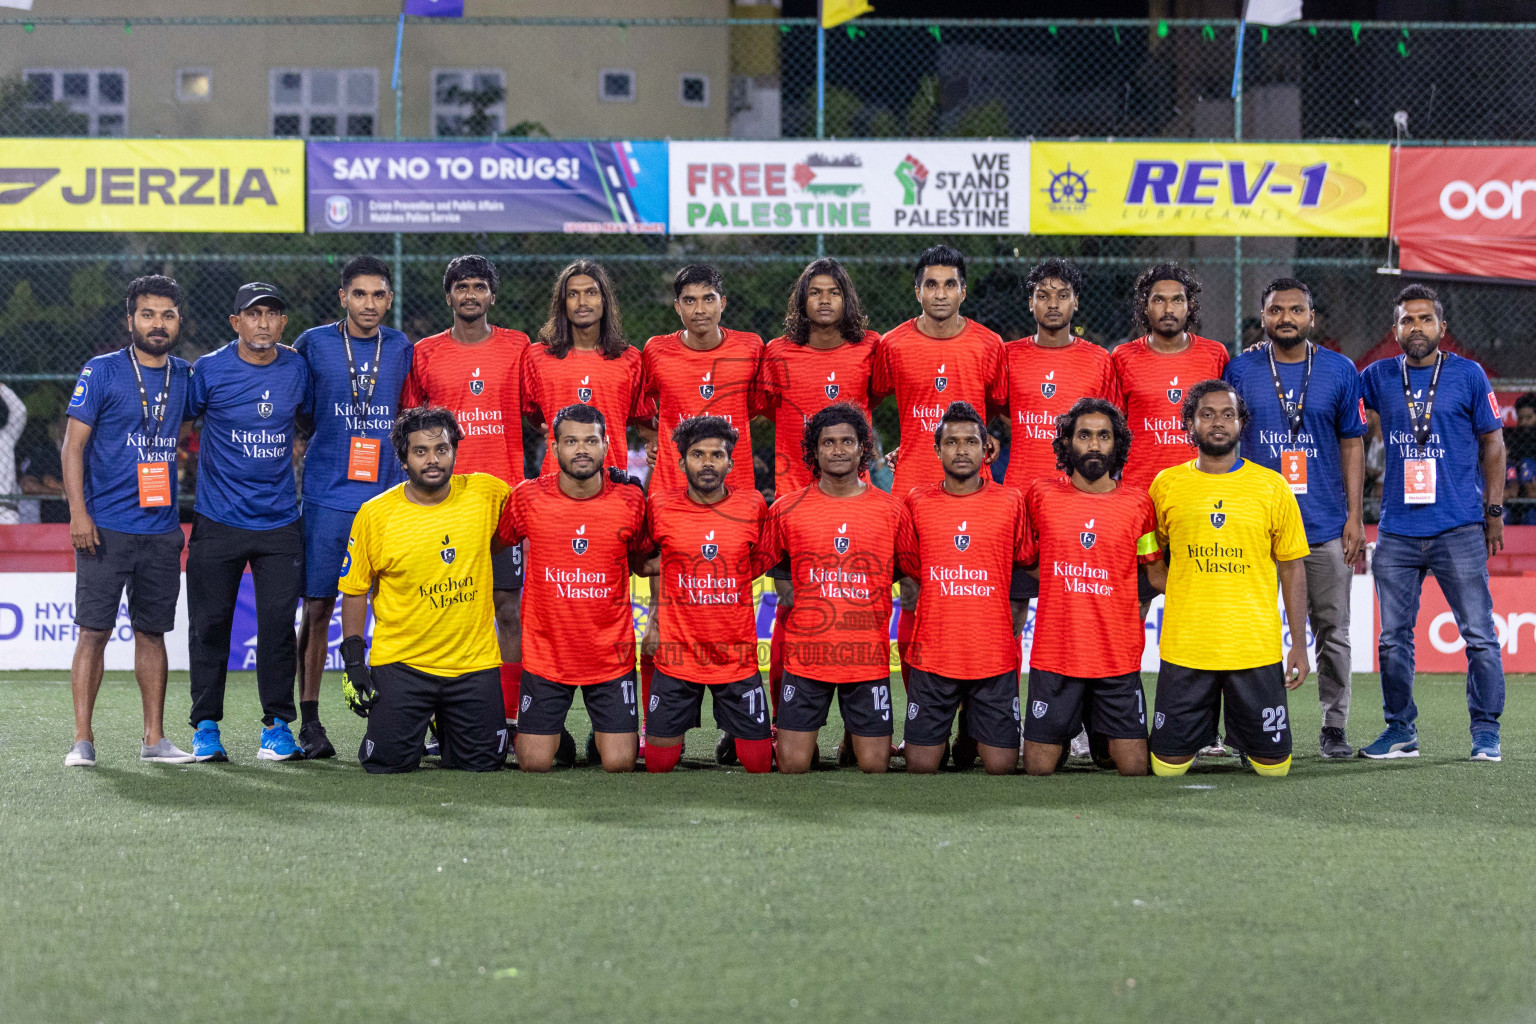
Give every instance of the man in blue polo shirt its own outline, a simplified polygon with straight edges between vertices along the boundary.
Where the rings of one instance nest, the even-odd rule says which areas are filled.
[[[287,760],[304,757],[288,726],[296,717],[293,697],[296,659],[295,612],[303,585],[304,550],[292,456],[296,416],[312,414],[313,395],[308,367],[303,357],[280,342],[287,321],[285,303],[276,287],[258,281],[239,288],[230,320],[238,339],[198,359],[193,366],[187,406],[187,418],[202,417],[194,522],[187,561],[190,659],[194,753],[198,761],[228,761],[220,733],[232,623],[242,574],[249,563],[255,589],[257,621],[257,680],[263,715],[258,760]]]
[[[1351,692],[1350,596],[1353,567],[1365,551],[1362,511],[1365,421],[1357,371],[1350,359],[1308,341],[1315,324],[1311,292],[1306,284],[1291,277],[1273,281],[1262,294],[1261,315],[1266,342],[1230,362],[1223,375],[1239,392],[1251,413],[1241,436],[1243,456],[1281,474],[1297,498],[1311,553],[1303,559],[1307,585],[1308,616],[1316,642],[1318,690],[1323,715],[1318,745],[1323,758],[1344,759],[1354,756],[1345,733]],[[1304,624],[1290,623],[1294,642],[1306,643]]]
[[[90,360],[82,370],[70,401],[61,460],[77,569],[75,622],[79,629],[71,670],[76,735],[65,766],[93,766],[96,762],[92,721],[94,705],[103,677],[104,657],[125,588],[135,647],[135,676],[141,691],[144,719],[141,760],[182,764],[193,759],[163,735],[163,714],[168,664],[163,635],[173,628],[180,587],[180,557],[184,542],[177,510],[176,450],[188,386],[188,363],[168,354],[178,340],[182,294],[175,280],[155,274],[130,281],[127,293],[128,347]]]
[[[293,345],[308,365],[314,389],[314,416],[299,425],[311,433],[304,452],[302,517],[305,553],[304,601],[298,636],[301,669],[299,742],[310,759],[334,757],[335,751],[318,716],[319,693],[329,651],[329,635],[352,520],[363,503],[404,480],[403,470],[388,444],[403,386],[411,365],[412,345],[403,333],[380,324],[393,300],[391,271],[376,257],[358,256],[344,266],[339,297],[345,315],[341,320],[304,331]]]
[[[1443,307],[1433,289],[1412,284],[1399,293],[1394,306],[1394,331],[1404,355],[1370,364],[1361,376],[1365,403],[1380,414],[1386,459],[1379,533],[1373,564],[1381,621],[1379,655],[1386,729],[1359,754],[1372,758],[1416,757],[1419,753],[1414,698],[1414,628],[1425,574],[1433,572],[1467,647],[1467,690],[1474,761],[1500,761],[1499,719],[1505,700],[1505,685],[1486,562],[1503,547],[1502,495],[1506,455],[1496,399],[1480,365],[1438,348],[1446,329]]]

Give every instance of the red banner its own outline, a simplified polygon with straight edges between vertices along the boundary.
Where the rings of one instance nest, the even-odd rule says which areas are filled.
[[[1394,156],[1394,189],[1391,232],[1398,242],[1402,270],[1428,273],[1536,281],[1536,158],[1536,147],[1450,147],[1446,148],[1405,148]]]
[[[1494,618],[1500,642],[1503,667],[1507,673],[1536,673],[1536,579],[1520,576],[1496,576],[1489,579],[1494,608]],[[1453,615],[1435,579],[1429,575],[1422,586],[1420,610],[1415,627],[1415,667],[1417,671],[1463,673],[1467,670],[1465,643],[1456,626]],[[1377,603],[1374,633],[1380,635],[1380,609]],[[1372,666],[1379,671],[1379,661],[1373,649]]]

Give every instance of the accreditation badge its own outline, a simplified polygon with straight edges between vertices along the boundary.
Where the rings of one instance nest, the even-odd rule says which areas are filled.
[[[381,449],[381,439],[375,438],[353,437],[349,439],[349,455],[346,479],[354,481],[377,482]]]
[[[1405,460],[1403,480],[1404,488],[1403,499],[1405,504],[1433,504],[1436,500],[1436,475],[1437,459],[1411,459]]]
[[[1305,495],[1308,490],[1308,456],[1304,449],[1282,451],[1280,470],[1293,495]]]
[[[139,504],[140,508],[169,508],[172,504],[170,480],[170,462],[138,462],[136,475],[138,487]]]

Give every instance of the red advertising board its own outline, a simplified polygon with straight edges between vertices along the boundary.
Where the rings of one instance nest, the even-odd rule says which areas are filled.
[[[1536,147],[1448,147],[1444,148],[1404,148],[1394,155],[1394,189],[1390,231],[1399,244],[1401,267],[1408,271],[1536,281],[1536,184]]]
[[[1536,578],[1521,576],[1494,576],[1490,580],[1495,622],[1500,642],[1503,667],[1509,673],[1536,673]],[[1420,609],[1415,628],[1415,667],[1418,672],[1466,672],[1465,642],[1461,637],[1448,604],[1433,577],[1426,577],[1422,590]],[[1380,635],[1380,606],[1376,604],[1374,635]],[[1379,660],[1374,650],[1372,656],[1373,669],[1379,671]]]

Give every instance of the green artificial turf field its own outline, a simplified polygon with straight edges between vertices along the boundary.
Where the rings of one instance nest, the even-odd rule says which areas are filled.
[[[667,777],[612,777],[585,768],[539,777],[425,771],[409,777],[365,777],[354,761],[361,728],[328,680],[324,715],[342,759],[320,763],[258,764],[255,686],[248,675],[233,677],[225,736],[235,764],[168,767],[137,762],[138,694],[124,674],[113,674],[97,707],[97,769],[63,769],[71,722],[65,673],[9,673],[0,684],[0,1022],[618,1022],[894,1021],[1507,1022],[1536,1020],[1536,757],[1532,678],[1511,678],[1502,764],[1470,764],[1462,680],[1420,678],[1421,759],[1327,764],[1316,757],[1316,690],[1309,684],[1291,701],[1299,758],[1288,780],[1262,780],[1226,761],[1176,780],[1127,779],[1079,768],[1049,780],[962,775],[868,778],[848,769],[792,778],[712,769],[713,728],[692,733],[687,768]],[[1352,742],[1369,741],[1380,727],[1376,679],[1357,676]],[[172,739],[190,747],[184,673],[168,700]]]

